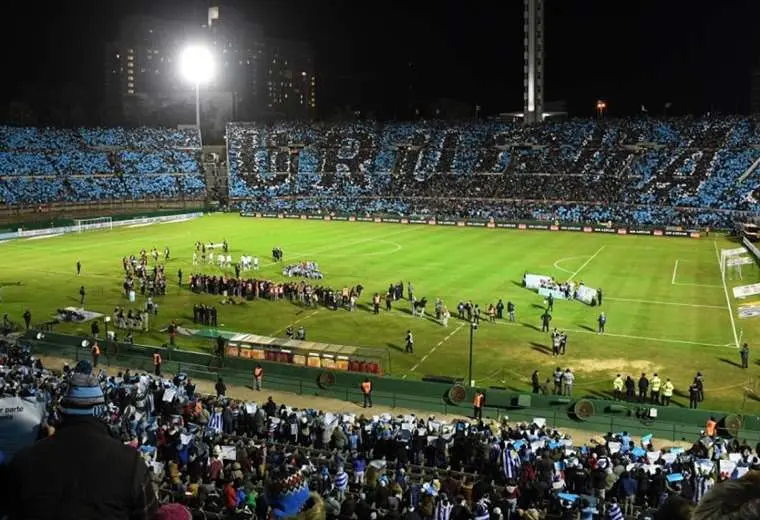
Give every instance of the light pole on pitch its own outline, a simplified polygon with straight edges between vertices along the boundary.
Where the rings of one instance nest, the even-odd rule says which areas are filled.
[[[473,350],[474,332],[478,329],[478,325],[474,320],[470,322],[469,348],[468,378],[468,386],[472,387],[474,384],[472,375],[473,361]]]

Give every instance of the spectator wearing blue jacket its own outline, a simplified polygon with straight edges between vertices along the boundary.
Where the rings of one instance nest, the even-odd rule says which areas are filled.
[[[364,484],[364,480],[367,463],[363,456],[357,455],[353,460],[352,466],[353,464],[354,483],[362,485]]]
[[[628,514],[632,511],[638,489],[638,483],[627,471],[623,473],[622,472],[619,483],[619,491],[620,497],[623,503],[624,513]]]

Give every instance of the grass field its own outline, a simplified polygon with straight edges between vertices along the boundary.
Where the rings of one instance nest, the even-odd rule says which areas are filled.
[[[578,391],[591,395],[607,395],[616,372],[637,376],[643,371],[671,378],[680,394],[675,400],[681,407],[689,401],[682,396],[697,370],[705,375],[707,407],[760,413],[760,402],[743,400],[743,388],[755,380],[760,368],[752,357],[750,370],[739,369],[734,332],[752,345],[759,329],[757,322],[735,318],[736,305],[721,281],[717,250],[737,245],[724,238],[689,239],[377,224],[310,221],[264,220],[227,215],[213,215],[192,221],[0,243],[1,308],[20,324],[24,308],[31,308],[34,323],[48,319],[60,307],[78,304],[78,287],[84,283],[88,293],[87,308],[107,313],[117,305],[129,306],[122,293],[121,258],[145,249],[170,247],[172,255],[167,267],[170,283],[167,296],[158,298],[160,313],[151,333],[136,337],[137,342],[159,344],[167,340],[158,330],[173,318],[190,325],[193,303],[218,304],[220,297],[197,295],[177,287],[175,271],[181,267],[186,277],[193,271],[191,260],[194,241],[217,242],[227,238],[235,262],[241,254],[258,255],[262,260],[261,277],[280,278],[279,269],[270,263],[271,249],[276,244],[285,250],[285,261],[314,260],[325,274],[324,284],[335,288],[362,283],[366,289],[358,312],[303,309],[288,302],[253,301],[239,306],[217,306],[224,329],[278,336],[291,324],[305,325],[309,340],[390,349],[394,376],[417,378],[427,374],[467,376],[469,328],[454,318],[447,329],[430,320],[411,317],[408,304],[398,302],[393,311],[376,316],[367,310],[372,293],[385,290],[391,282],[413,281],[416,295],[432,301],[441,296],[454,314],[459,299],[471,299],[484,309],[499,298],[516,302],[518,324],[483,322],[475,334],[474,378],[478,384],[525,389],[534,368],[546,379],[557,365],[576,370]],[[594,332],[599,309],[576,302],[556,301],[552,324],[569,332],[569,353],[560,360],[551,358],[549,337],[539,331],[544,298],[519,286],[525,271],[581,281],[604,290],[603,310],[608,314],[607,333],[600,336]],[[415,354],[403,354],[404,332],[411,328],[415,334]],[[180,337],[181,348],[209,348],[210,343]],[[743,284],[759,281],[756,266],[745,267]],[[88,325],[61,325],[59,331],[89,333]],[[84,264],[81,277],[74,276],[77,258]],[[205,272],[221,272],[217,267],[204,266]]]

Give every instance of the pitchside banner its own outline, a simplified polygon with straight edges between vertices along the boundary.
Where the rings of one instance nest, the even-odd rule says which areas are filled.
[[[44,404],[34,400],[17,397],[0,398],[0,450],[7,456],[11,456],[23,448],[34,443],[38,437],[39,429],[45,414]]]
[[[524,286],[528,289],[534,290],[538,290],[545,283],[550,283],[553,277],[543,275],[533,274],[526,273],[523,278]]]
[[[673,237],[701,238],[701,232],[694,230],[684,230],[680,228],[652,229],[597,226],[561,225],[534,223],[495,221],[465,220],[430,220],[389,217],[359,217],[355,216],[339,217],[304,215],[297,214],[291,215],[280,215],[268,213],[249,213],[241,212],[240,216],[266,218],[283,218],[308,220],[344,220],[362,222],[441,225],[446,226],[495,228],[529,230],[566,231],[626,235],[664,236]]]
[[[738,306],[738,314],[739,318],[744,319],[756,317],[760,316],[760,303],[751,303]]]
[[[735,287],[734,286],[733,291],[734,297],[738,299],[743,299],[755,295],[760,294],[760,284],[752,284],[750,285]]]

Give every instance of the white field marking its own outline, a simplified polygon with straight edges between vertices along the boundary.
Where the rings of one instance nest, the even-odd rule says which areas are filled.
[[[721,288],[721,285],[714,284],[704,284],[692,283],[678,282],[676,281],[678,265],[680,260],[676,259],[675,261],[673,273],[671,281],[672,285],[680,286],[703,287]]]
[[[27,238],[24,240],[38,240],[56,237],[61,236],[64,234],[62,233],[55,233],[57,234],[52,234],[37,236]]]
[[[605,247],[606,246],[601,246],[593,255],[589,257],[587,261],[583,264],[574,272],[570,276],[567,281],[571,281],[600,253]]]
[[[143,223],[133,224],[125,227],[128,228],[137,228],[149,226],[153,224],[153,222],[149,222],[147,223]]]
[[[635,339],[643,341],[651,341],[659,343],[677,343],[683,345],[694,345],[700,347],[718,347],[725,348],[727,345],[720,345],[716,343],[703,343],[696,341],[690,341],[682,339],[651,338],[646,336],[635,336],[628,334],[617,334],[610,332],[606,332],[598,335],[603,336],[607,336],[615,338]],[[567,329],[563,327],[562,330],[569,332],[576,332],[580,334],[598,334],[592,330],[578,329]]]
[[[288,328],[286,327],[291,327],[304,321],[307,320],[315,315],[321,311],[318,309],[309,314],[291,323],[285,327],[279,329],[268,335],[271,336],[276,336],[282,332]]]
[[[383,240],[394,236],[415,231],[420,228],[415,227],[412,227],[377,237],[369,237],[347,242],[336,244],[306,252],[301,252],[300,255],[308,255],[310,256],[318,254],[341,249],[349,246],[356,245],[368,242]]]
[[[574,256],[561,258],[556,261],[553,263],[553,267],[563,272],[570,274],[573,272],[569,270],[561,267],[560,268],[559,264],[565,262],[565,261],[580,258],[589,258],[589,255],[582,255],[580,256]]]
[[[443,339],[436,344],[431,350],[422,357],[418,363],[411,367],[410,372],[414,372],[431,354],[435,352],[436,349],[446,342],[465,326],[465,323],[462,323]],[[408,374],[402,377],[402,380],[406,378]]]
[[[722,273],[721,266],[721,260],[719,251],[717,246],[717,242],[713,240],[714,247],[719,270],[721,273],[722,286],[723,286],[726,302],[731,324],[734,340],[734,348],[739,348],[739,338],[737,332],[730,299],[729,294],[726,283],[725,278]]]
[[[356,257],[379,256],[390,255],[402,250],[403,246],[395,241],[380,239],[372,239],[367,242],[372,242],[388,244],[395,246],[393,250],[371,252],[365,253],[339,253],[319,254],[320,257],[342,257],[347,256]],[[315,254],[311,252],[304,253],[296,251],[289,254],[293,256],[303,257]]]
[[[187,217],[189,218],[185,218],[167,221],[159,222],[161,224],[171,224],[176,223],[185,222],[196,219],[198,217]]]
[[[613,337],[638,340],[654,342],[671,343],[691,345],[706,347],[718,347],[723,348],[728,347],[735,348],[734,344],[720,344],[697,342],[686,340],[659,338],[632,335],[620,334],[605,332],[601,336]],[[496,321],[492,324],[504,326],[525,326],[523,322]],[[585,334],[592,334],[597,335],[596,332],[583,329],[573,329],[557,326],[563,330],[569,332],[575,332]],[[405,319],[420,319],[409,315],[399,315],[398,317]],[[486,327],[490,324],[485,320],[480,320]]]
[[[696,308],[724,309],[723,306],[716,305],[694,304],[675,302],[671,302],[655,301],[634,299],[610,297],[605,297],[604,300],[613,301],[636,303],[659,305],[663,305],[678,306]]]

